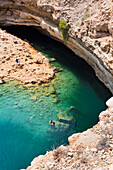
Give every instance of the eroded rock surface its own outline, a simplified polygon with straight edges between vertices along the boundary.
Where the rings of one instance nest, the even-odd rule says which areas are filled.
[[[54,77],[54,72],[50,67],[50,65],[48,59],[40,53],[39,53],[35,50],[26,42],[10,34],[6,33],[6,31],[0,30],[0,84],[2,84],[4,83],[3,79],[5,78],[14,79],[18,80],[25,84],[31,83],[32,84],[39,84],[43,82],[47,82]]]

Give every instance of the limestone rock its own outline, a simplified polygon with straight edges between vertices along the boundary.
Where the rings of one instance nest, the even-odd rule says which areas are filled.
[[[109,20],[108,28],[111,35],[113,35],[113,19],[111,18],[110,22]]]
[[[113,108],[113,97],[111,97],[106,103],[106,104],[109,108]]]
[[[1,83],[3,83],[2,80],[5,76],[6,77],[10,79],[15,79],[20,81],[25,84],[40,84],[43,82],[47,82],[54,77],[54,72],[50,66],[48,60],[40,53],[39,53],[28,44],[28,42],[23,41],[20,39],[10,34],[9,34],[2,30],[0,30],[0,35],[1,39],[0,44],[0,51],[2,51],[2,53],[0,52],[1,59],[0,60],[0,73]],[[29,53],[29,58],[28,56]],[[38,63],[38,68],[37,66]]]

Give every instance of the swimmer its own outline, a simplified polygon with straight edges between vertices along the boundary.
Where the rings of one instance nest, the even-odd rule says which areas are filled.
[[[50,125],[54,126],[55,124],[55,122],[51,120],[49,121],[49,125]]]

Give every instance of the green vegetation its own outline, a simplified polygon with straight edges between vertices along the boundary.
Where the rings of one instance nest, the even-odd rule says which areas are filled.
[[[98,6],[97,9],[100,9],[100,6]]]
[[[89,11],[89,7],[86,7],[85,10],[85,12],[88,12]]]
[[[89,13],[85,13],[82,17],[81,20],[83,21],[87,19],[89,16],[90,18],[90,14]]]
[[[58,2],[59,7],[61,4],[61,2]]]
[[[65,41],[67,36],[67,32],[68,28],[67,30],[68,25],[66,21],[63,19],[61,21],[60,19],[59,28],[61,29],[62,35],[63,40]]]

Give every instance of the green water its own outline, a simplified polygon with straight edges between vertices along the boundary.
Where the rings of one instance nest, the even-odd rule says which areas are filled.
[[[18,170],[22,168],[25,168],[29,165],[33,158],[41,154],[45,154],[47,150],[48,151],[62,144],[68,144],[68,137],[74,133],[83,131],[95,125],[98,121],[98,114],[106,108],[105,101],[112,95],[106,88],[96,77],[93,71],[83,60],[78,57],[68,49],[61,44],[41,34],[36,30],[31,28],[23,27],[11,27],[6,29],[19,37],[28,39],[30,43],[33,43],[33,46],[47,56],[51,62],[51,58],[55,58],[57,60],[51,63],[51,67],[57,67],[62,68],[62,72],[57,72],[54,79],[48,84],[44,84],[36,87],[31,87],[27,88],[15,81],[9,81],[5,84],[0,86],[0,170]],[[49,121],[51,119],[57,122],[56,123],[55,127],[49,127]],[[62,119],[69,120],[65,122],[58,121]],[[55,90],[55,94],[51,93]]]

